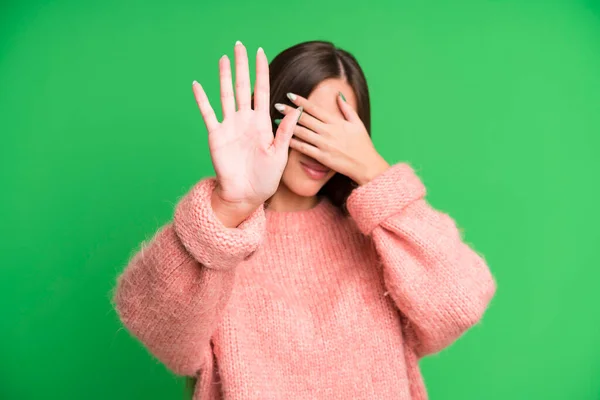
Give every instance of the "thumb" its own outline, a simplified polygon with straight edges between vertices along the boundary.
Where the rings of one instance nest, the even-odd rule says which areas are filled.
[[[282,152],[287,153],[291,139],[294,133],[294,129],[303,111],[303,107],[298,107],[295,111],[291,113],[286,115],[282,120],[276,132],[275,137],[274,145],[277,153]]]

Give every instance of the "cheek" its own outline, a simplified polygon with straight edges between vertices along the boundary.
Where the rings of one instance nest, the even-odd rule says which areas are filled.
[[[299,155],[298,151],[290,148],[288,152],[288,159],[285,170],[284,171],[284,175],[288,175],[289,174],[296,169],[299,165]]]
[[[287,165],[297,165],[299,161],[300,157],[300,153],[296,150],[291,148],[289,148],[288,155],[288,160]]]

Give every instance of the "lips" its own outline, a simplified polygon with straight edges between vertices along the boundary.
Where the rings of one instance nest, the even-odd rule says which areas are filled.
[[[309,168],[319,172],[328,172],[331,170],[319,162],[312,160],[314,161],[302,161],[300,162]]]

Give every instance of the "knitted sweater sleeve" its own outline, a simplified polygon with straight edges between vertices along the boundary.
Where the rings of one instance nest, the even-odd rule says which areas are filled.
[[[446,214],[432,208],[425,200],[425,187],[408,164],[400,163],[393,166],[366,184],[354,190],[349,197],[347,203],[348,210],[361,232],[371,237],[383,266],[384,279],[388,292],[406,321],[404,328],[407,337],[412,339],[412,346],[419,357],[438,352],[452,343],[481,319],[496,289],[496,283],[483,258],[463,241],[454,220]]]
[[[115,307],[124,326],[156,357],[175,373],[180,375],[195,376],[206,362],[212,362],[211,337],[215,330],[221,313],[228,301],[234,282],[236,265],[251,256],[263,240],[265,225],[264,207],[260,207],[236,228],[226,228],[213,212],[210,199],[216,182],[212,178],[199,181],[176,205],[173,220],[159,229],[148,243],[142,243],[141,249],[132,257],[124,271],[118,278],[114,298]]]

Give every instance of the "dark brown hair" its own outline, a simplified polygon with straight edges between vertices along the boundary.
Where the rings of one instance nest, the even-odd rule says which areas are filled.
[[[363,71],[352,54],[334,46],[332,42],[322,41],[308,41],[293,46],[279,53],[271,62],[269,66],[270,78],[270,116],[273,121],[281,116],[274,107],[274,103],[284,103],[295,107],[287,98],[286,93],[291,92],[307,98],[317,85],[326,79],[335,78],[344,79],[353,89],[357,103],[357,113],[371,136],[370,100],[367,83]],[[346,202],[350,192],[358,185],[346,176],[337,173],[323,186],[318,195],[327,197],[331,203],[338,207],[347,215]],[[272,132],[276,132],[277,127],[274,123]]]

